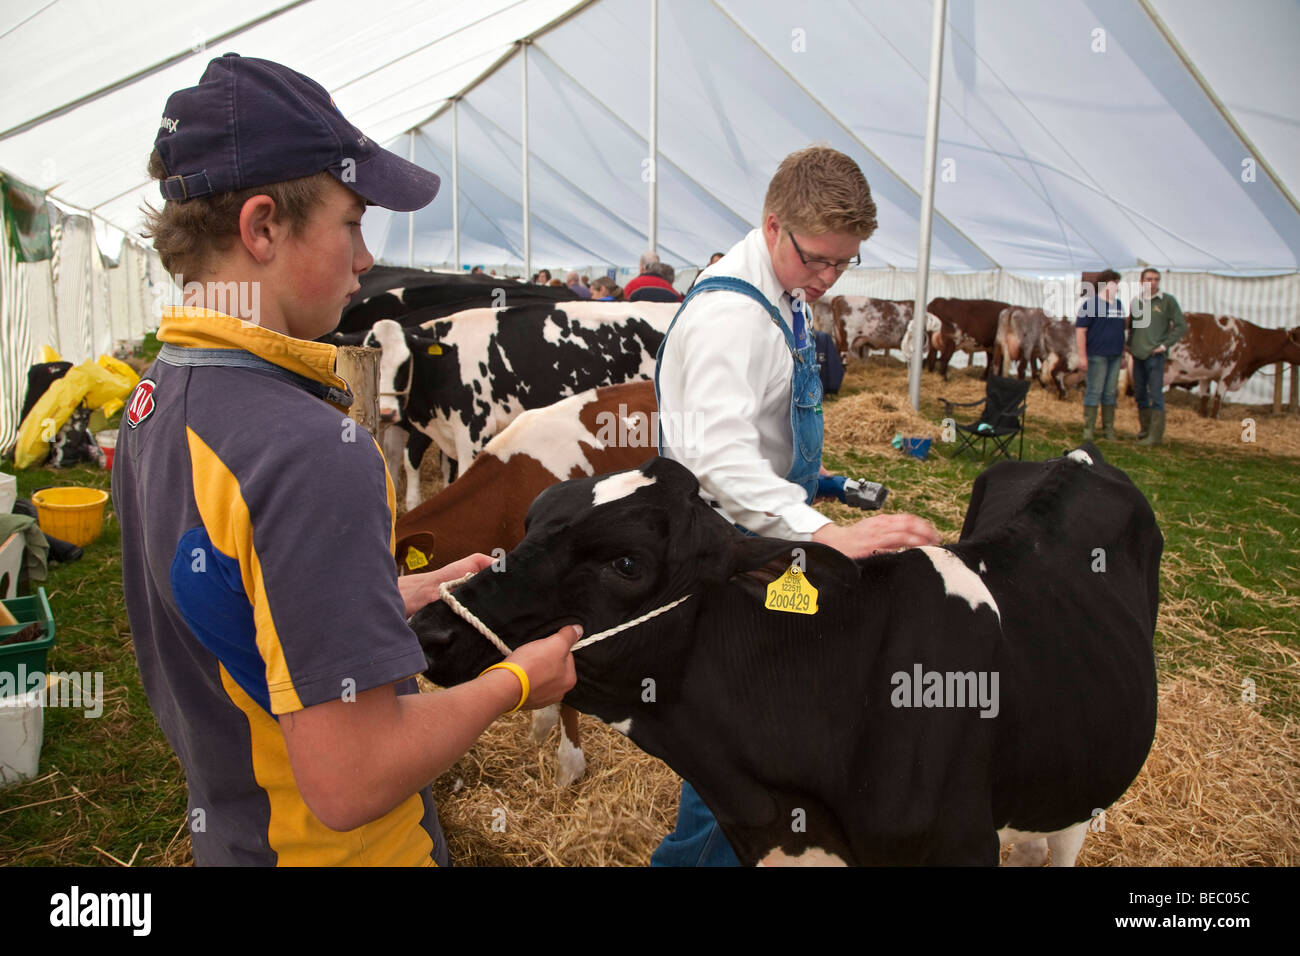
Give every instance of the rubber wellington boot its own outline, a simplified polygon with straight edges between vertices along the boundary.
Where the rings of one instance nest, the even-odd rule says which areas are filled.
[[[1101,407],[1101,414],[1104,431],[1104,438],[1108,440],[1116,440],[1116,434],[1114,426],[1114,421],[1116,409],[1114,405]]]
[[[1094,433],[1098,410],[1098,406],[1088,406],[1084,405],[1084,425],[1082,437],[1084,441],[1090,441],[1094,439]]]
[[[1136,439],[1140,440],[1145,439],[1150,432],[1153,409],[1149,408],[1140,408],[1138,411],[1140,423],[1140,429]]]
[[[1164,409],[1152,411],[1152,416],[1150,433],[1144,438],[1139,440],[1138,444],[1149,447],[1161,445],[1163,441],[1166,419],[1166,413]]]

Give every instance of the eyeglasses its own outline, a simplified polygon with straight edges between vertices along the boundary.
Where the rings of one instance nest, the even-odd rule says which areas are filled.
[[[860,254],[848,260],[842,261],[832,261],[819,258],[807,258],[798,245],[791,231],[787,227],[787,233],[803,265],[818,272],[824,271],[828,268],[833,268],[838,273],[842,273],[851,267],[861,266],[861,258]]]

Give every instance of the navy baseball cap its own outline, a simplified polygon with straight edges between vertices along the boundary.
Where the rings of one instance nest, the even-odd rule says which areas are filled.
[[[181,202],[193,198],[254,188],[326,171],[369,203],[398,211],[414,211],[433,201],[441,182],[438,176],[399,157],[374,143],[344,118],[325,89],[307,76],[274,62],[230,53],[210,61],[197,86],[177,91],[169,96],[154,144],[170,177],[159,183],[164,199]]]

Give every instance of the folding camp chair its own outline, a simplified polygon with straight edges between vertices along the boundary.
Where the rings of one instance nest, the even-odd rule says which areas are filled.
[[[987,380],[985,399],[970,403],[956,403],[941,399],[945,407],[945,417],[953,420],[956,427],[958,445],[951,457],[956,457],[968,449],[974,451],[975,442],[980,441],[980,457],[984,456],[988,442],[992,440],[999,454],[1010,458],[1009,443],[1019,434],[1020,440],[1017,457],[1023,459],[1023,436],[1029,381],[992,376]],[[984,406],[980,416],[976,421],[966,424],[956,423],[952,410],[971,407]]]

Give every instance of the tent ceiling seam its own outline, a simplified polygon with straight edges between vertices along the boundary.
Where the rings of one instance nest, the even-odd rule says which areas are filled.
[[[1162,37],[1225,121],[1267,174],[1295,211],[1300,215],[1300,204],[1273,169],[1264,156],[1236,120],[1233,114],[1218,96],[1162,19],[1151,6],[1150,0],[1138,0],[1139,4],[1147,14]]]
[[[920,195],[912,185],[869,147],[830,109],[787,70],[785,66],[777,59],[716,0],[711,0],[712,5],[722,13],[745,38],[769,60],[806,96],[844,131],[846,135],[861,147],[886,172],[920,201]],[[1001,268],[998,262],[976,242],[953,223],[940,210],[934,209],[933,214],[981,255],[994,268]]]
[[[523,257],[522,252],[498,224],[495,220],[488,216],[476,202],[462,191],[462,195],[466,204],[480,215],[499,235],[507,248],[522,261]],[[495,185],[462,163],[460,169],[462,175],[467,172],[490,187],[496,189]],[[422,132],[417,131],[417,137],[425,138]],[[432,152],[433,144],[429,140],[428,145]],[[390,217],[390,229],[392,218]]]
[[[1063,153],[1074,160],[1074,154],[1063,145],[1055,135],[1037,115],[1010,87],[992,67],[978,53],[972,43],[953,26],[950,21],[948,25],[950,31],[967,46],[985,69],[994,77],[1025,112]],[[1159,250],[1165,261],[1169,261],[1168,255],[1157,241],[1148,234],[1128,213],[1128,208],[1106,193],[1082,164],[1075,160],[1080,169],[1082,175],[1086,177],[1090,186],[1120,211],[1138,231],[1147,242]],[[1087,237],[1079,233],[1089,247],[1097,256],[1099,261],[1106,262],[1107,258]],[[1033,167],[1038,164],[1026,157],[1026,161]],[[1075,176],[1070,176],[1077,181],[1083,181]],[[990,148],[996,155],[1000,154],[990,146]],[[1049,207],[1055,211],[1049,200]],[[1218,259],[1217,255],[1210,258]],[[1171,237],[1175,234],[1168,232]],[[1066,175],[1062,169],[1061,174]]]
[[[625,130],[648,147],[648,140],[629,123],[597,98],[587,87],[566,70],[539,45],[534,48],[562,75],[569,80],[610,117],[623,126]],[[694,186],[705,196],[732,216],[744,229],[752,228],[748,219],[715,195],[700,183],[661,148],[658,155],[673,170]]]
[[[521,45],[534,43],[537,39],[571,19],[600,0],[582,0],[582,1],[525,37],[511,41],[510,48],[495,62],[455,94],[447,98],[446,102],[423,120],[411,128],[415,128],[432,122],[448,109],[451,102],[457,99],[464,99],[471,91],[491,77],[514,55]]]
[[[928,83],[928,79],[890,39],[886,32],[882,30],[859,8],[854,6],[854,10],[871,28],[919,78]],[[1035,175],[1042,190],[1043,200],[1053,216],[1070,259],[1074,258],[1068,231],[1062,218],[1052,201],[1050,189]],[[988,148],[991,153],[999,158],[1011,173],[1028,187],[1030,185],[1005,155],[992,146],[977,127],[968,122],[967,126]],[[975,50],[973,45],[957,29],[950,20],[946,24],[948,31],[967,46],[987,69],[988,66]],[[957,115],[965,119],[965,113],[941,93],[941,101]],[[1100,260],[1102,253],[1084,236],[1084,240]],[[990,73],[1011,93],[1005,82],[990,68]],[[1030,158],[1022,153],[1022,158],[1028,162]]]
[[[172,56],[62,105],[0,133],[0,141],[27,131],[103,97],[122,89],[196,55],[205,52],[208,46],[214,46],[300,6],[312,2],[312,0],[291,0],[293,1],[205,41],[199,50],[190,49]]]
[[[330,92],[336,93],[345,88],[384,70],[393,65],[447,40],[466,30],[504,14],[528,0],[515,0],[515,2],[484,16],[465,24],[449,33],[440,36],[436,39],[406,52],[349,80]]]
[[[582,189],[561,174],[541,156],[533,155],[534,159],[572,192],[581,196],[585,195]],[[597,204],[596,208],[607,215],[611,220],[626,227],[632,234],[640,237],[644,235],[634,225],[603,204]],[[555,233],[579,248],[596,257],[596,261],[604,261],[614,264],[585,245],[573,239],[550,223],[544,220],[539,220]],[[520,145],[510,133],[485,114],[466,102],[465,107],[491,125],[515,145]],[[666,247],[666,251],[685,262],[690,261],[684,256]],[[484,176],[478,175],[479,180],[487,181]],[[462,162],[462,170],[466,166]]]

